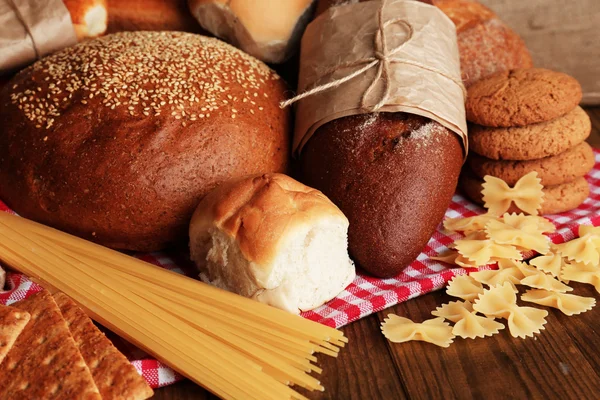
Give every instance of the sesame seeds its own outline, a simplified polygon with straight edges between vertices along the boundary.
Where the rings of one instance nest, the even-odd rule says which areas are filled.
[[[121,110],[131,116],[141,118],[164,115],[181,121],[182,126],[189,125],[190,121],[207,118],[221,108],[231,112],[231,119],[240,114],[232,105],[246,103],[244,107],[254,114],[255,110],[262,110],[250,97],[269,97],[264,91],[266,82],[280,79],[262,62],[216,39],[178,32],[124,32],[85,42],[63,50],[41,60],[30,67],[30,79],[14,85],[11,100],[36,127],[50,129],[58,117],[74,104],[103,106],[110,110]],[[230,87],[241,88],[240,92],[231,92]],[[238,97],[238,93],[246,94]]]

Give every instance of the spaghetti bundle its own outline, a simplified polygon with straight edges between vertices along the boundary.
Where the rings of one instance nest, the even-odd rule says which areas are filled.
[[[225,399],[305,399],[289,386],[294,385],[310,390],[325,390],[311,372],[321,373],[314,352],[335,356],[348,340],[339,331],[214,287],[31,221],[0,212],[0,260],[17,270],[35,279],[47,287],[64,292],[82,306],[92,318],[138,346],[200,385]]]

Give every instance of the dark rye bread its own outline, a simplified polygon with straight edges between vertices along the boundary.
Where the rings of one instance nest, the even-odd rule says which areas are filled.
[[[522,39],[513,30],[500,20],[495,13],[475,0],[419,0],[425,3],[432,4],[441,9],[452,21],[456,27],[463,82],[469,86],[480,79],[500,71],[533,67],[533,62],[531,56]],[[370,0],[318,0],[316,15],[319,15],[330,7],[361,2]]]
[[[21,215],[114,248],[144,251],[158,250],[178,241],[186,240],[189,220],[200,199],[220,182],[247,174],[286,171],[289,153],[289,112],[278,107],[287,86],[265,64],[218,40],[197,35],[172,32],[129,32],[111,35],[79,44],[41,60],[17,75],[0,94],[0,198]]]
[[[463,158],[463,148],[457,135],[429,119],[404,113],[380,113],[345,117],[328,123],[319,128],[305,146],[301,156],[302,177],[306,184],[320,190],[339,206],[350,221],[349,236],[349,249],[356,262],[368,272],[381,277],[395,276],[415,259],[426,244],[442,218],[455,190]]]

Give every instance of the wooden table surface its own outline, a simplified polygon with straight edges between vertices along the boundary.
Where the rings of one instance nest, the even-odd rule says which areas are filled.
[[[445,349],[421,342],[398,344],[388,342],[380,332],[380,323],[390,312],[417,321],[431,318],[430,312],[437,306],[457,298],[450,298],[442,290],[402,303],[341,328],[350,341],[337,359],[321,356],[319,365],[325,370],[320,378],[327,391],[321,393],[303,393],[312,399],[374,400],[381,399],[550,399],[600,399],[600,304],[592,310],[577,316],[568,317],[554,309],[550,309],[545,328],[540,335],[525,340],[513,338],[506,329],[491,337],[473,340],[456,339],[450,347]],[[188,380],[156,391],[155,400],[216,399],[212,395]],[[589,142],[596,148],[600,148],[600,108],[587,108],[594,126]],[[600,296],[591,285],[573,284],[574,294],[595,297],[600,303]]]

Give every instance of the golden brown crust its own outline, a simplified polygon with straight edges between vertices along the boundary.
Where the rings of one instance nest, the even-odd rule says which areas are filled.
[[[136,370],[123,354],[119,352],[105,335],[94,325],[92,321],[75,302],[63,293],[57,293],[53,296],[66,322],[80,352],[91,373],[95,383],[103,399],[126,400],[143,400],[152,396],[153,392],[143,377],[138,374]]]
[[[591,131],[591,120],[585,111],[580,107],[576,107],[565,115],[550,121],[521,127],[497,128],[484,127],[480,125],[471,124],[469,128],[469,144],[472,151],[485,157],[496,160],[534,160],[559,154],[584,141],[589,135]]]
[[[186,0],[106,0],[108,4],[108,22],[107,33],[113,33],[125,31],[179,31],[197,33],[205,33],[189,11]]]
[[[350,221],[349,236],[349,252],[358,264],[372,274],[383,277],[395,276],[418,256],[441,220],[454,193],[463,158],[463,150],[458,136],[435,122],[423,117],[402,113],[380,113],[346,117],[332,121],[319,128],[304,148],[301,159],[303,182],[320,190],[339,206]]]
[[[552,120],[564,115],[575,108],[582,99],[582,90],[580,84],[572,77],[563,73],[540,68],[530,68],[500,72],[477,82],[469,88],[466,105],[467,118],[470,122],[489,127],[520,127]]]
[[[576,208],[586,200],[589,195],[589,186],[585,178],[581,177],[569,182],[557,185],[549,186],[543,188],[544,196],[542,206],[540,210],[541,215],[562,213]],[[475,176],[470,170],[465,170],[461,176],[460,185],[464,193],[472,200],[483,205],[482,193],[481,195],[483,180]],[[522,212],[513,203],[508,211],[509,213]]]
[[[556,185],[572,181],[577,178],[585,176],[593,167],[595,162],[594,154],[590,145],[585,142],[583,142],[570,149],[557,155],[529,161],[492,160],[478,155],[472,152],[468,158],[468,163],[472,171],[481,178],[487,175],[495,176],[503,180],[508,184],[512,186],[522,177],[530,172],[534,171],[538,172],[538,176],[544,186],[549,186]]]
[[[18,74],[0,94],[0,123],[4,127],[0,135],[0,176],[0,197],[13,209],[24,216],[112,247],[143,251],[158,250],[186,237],[189,220],[200,199],[220,182],[236,177],[256,173],[285,171],[288,163],[290,118],[288,110],[281,110],[278,104],[284,97],[285,83],[263,63],[216,39],[176,32],[130,32],[107,36],[77,45],[44,59]]]
[[[193,15],[206,30],[252,55],[266,62],[273,63],[280,63],[286,60],[297,48],[304,28],[310,20],[313,0],[251,0],[189,0],[189,7]]]
[[[2,305],[0,305],[0,365],[14,344],[17,338],[30,320],[30,314],[19,310],[15,308]],[[2,290],[2,285],[0,285],[0,290]]]
[[[264,266],[271,265],[273,260],[280,251],[280,246],[288,231],[295,229],[300,225],[310,226],[323,217],[336,218],[347,221],[343,213],[324,195],[319,191],[309,187],[283,174],[264,174],[250,176],[224,183],[211,192],[202,200],[193,216],[190,226],[190,237],[195,238],[201,236],[198,232],[202,232],[206,235],[210,226],[214,226],[236,240],[242,253],[247,260]]]
[[[107,28],[107,7],[106,0],[62,0],[69,12],[78,40],[96,37],[105,33]]]
[[[27,312],[31,315],[31,319],[0,367],[0,399],[32,399],[65,400],[77,399],[88,400],[98,400],[102,399],[95,385],[89,370],[79,352],[56,303],[47,291],[43,291],[12,305],[18,309]]]

